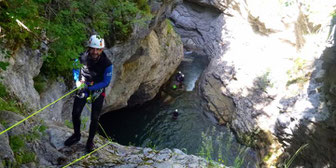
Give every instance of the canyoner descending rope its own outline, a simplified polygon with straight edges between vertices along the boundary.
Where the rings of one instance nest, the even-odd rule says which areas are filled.
[[[101,125],[102,124],[98,123],[104,133],[108,140],[108,142],[98,148],[87,154],[75,160],[63,167],[61,168],[66,168],[77,162],[82,160],[89,156],[93,153],[99,150],[112,143],[113,142],[111,138],[107,136],[106,132],[105,131]],[[92,109],[86,104],[86,106],[91,113]]]
[[[53,102],[49,104],[37,111],[33,113],[27,117],[18,122],[6,129],[0,133],[0,135],[1,135],[6,132],[10,130],[16,126],[27,120],[37,114],[41,112],[45,109],[59,101],[67,96],[80,89],[84,87],[84,85],[81,85],[81,86],[67,93]]]

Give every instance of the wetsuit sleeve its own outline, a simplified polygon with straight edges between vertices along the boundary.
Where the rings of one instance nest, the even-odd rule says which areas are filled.
[[[72,71],[73,75],[73,77],[76,82],[80,80],[79,79],[80,69],[75,69],[75,67]],[[74,62],[74,66],[75,65],[79,63],[79,61],[77,58]]]
[[[97,83],[90,87],[87,88],[91,91],[93,91],[98,90],[104,88],[108,86],[112,78],[113,66],[114,65],[110,65],[110,66],[106,68],[104,74],[104,78],[102,82]]]

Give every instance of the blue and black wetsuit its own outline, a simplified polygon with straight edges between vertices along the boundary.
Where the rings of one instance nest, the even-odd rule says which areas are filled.
[[[107,57],[103,51],[100,57],[97,61],[91,59],[88,52],[81,54],[77,61],[84,65],[79,69],[74,69],[73,71],[74,81],[85,81],[88,86],[88,90],[85,92],[95,97],[92,103],[91,119],[89,135],[88,142],[92,142],[98,126],[99,115],[101,111],[103,105],[103,101],[105,96],[105,89],[109,84],[112,78],[113,66],[111,62]],[[80,135],[80,126],[81,122],[80,119],[81,113],[86,103],[86,97],[82,98],[76,96],[74,102],[72,116],[73,124],[74,128],[74,132],[76,135]]]

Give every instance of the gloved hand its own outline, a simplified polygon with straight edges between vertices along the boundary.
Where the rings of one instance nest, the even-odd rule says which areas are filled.
[[[82,82],[78,81],[76,81],[75,85],[76,83],[76,88],[79,88],[81,86]]]

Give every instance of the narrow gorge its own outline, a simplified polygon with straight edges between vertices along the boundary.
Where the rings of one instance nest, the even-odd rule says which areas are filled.
[[[14,1],[0,1],[0,98],[0,131],[6,129],[73,90],[75,85],[63,71],[57,71],[58,75],[52,76],[53,72],[44,70],[50,65],[52,54],[60,51],[55,46],[59,40],[68,45],[75,41],[84,39],[99,28],[108,27],[105,38],[107,45],[104,51],[114,65],[112,82],[106,89],[106,96],[100,120],[101,128],[95,142],[97,147],[104,147],[69,167],[159,168],[172,167],[176,168],[225,167],[335,167],[336,142],[335,107],[335,44],[335,24],[332,20],[336,15],[336,3],[330,0],[323,1],[285,0],[239,0],[131,1],[118,1],[111,3],[87,1],[42,1],[22,2]],[[73,93],[8,131],[0,135],[0,167],[63,167],[86,154],[84,150],[90,122],[90,108],[83,108],[81,132],[83,136],[80,142],[70,147],[64,146],[64,140],[72,134],[71,115],[74,95]],[[62,36],[48,35],[53,29],[39,25],[30,24],[30,20],[36,20],[43,16],[48,19],[68,16],[68,13],[73,22],[80,20],[85,23],[70,28],[72,34],[79,34],[79,29],[88,33],[73,40]],[[89,3],[94,8],[112,6],[107,12],[89,15],[90,11],[80,5]],[[185,74],[184,87],[176,89],[172,87],[178,70]],[[125,20],[134,17],[129,23],[119,22],[117,13],[123,10],[136,11],[122,15]],[[129,29],[117,29],[121,24],[130,25]],[[172,114],[176,108],[180,112],[175,119]],[[62,23],[65,27],[70,19],[61,19]],[[98,21],[95,18],[107,19],[107,24]],[[76,56],[70,56],[65,59],[70,62]],[[32,43],[31,39],[37,40],[37,46]],[[72,54],[81,52],[77,47]],[[60,8],[68,5],[69,11]],[[29,15],[34,11],[40,16]],[[95,20],[99,25],[91,26]],[[121,37],[118,31],[126,33]],[[66,33],[68,29],[57,32]],[[73,46],[62,50],[73,49]],[[84,45],[83,41],[76,43]]]

